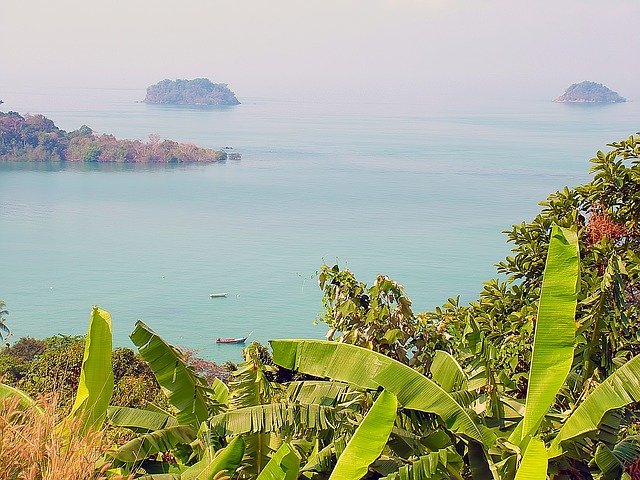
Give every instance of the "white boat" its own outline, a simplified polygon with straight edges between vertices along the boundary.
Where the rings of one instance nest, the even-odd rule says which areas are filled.
[[[225,292],[223,293],[211,293],[210,296],[212,298],[220,298],[227,297],[227,293]]]

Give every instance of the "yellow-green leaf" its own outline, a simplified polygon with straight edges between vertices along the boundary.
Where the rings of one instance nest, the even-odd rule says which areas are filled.
[[[112,323],[110,314],[94,305],[92,312],[86,340],[84,354],[76,396],[70,415],[71,418],[80,418],[82,422],[82,430],[98,429],[102,427],[113,392],[114,381],[111,357],[112,353]]]
[[[260,474],[258,475],[257,480],[296,480],[300,469],[300,458],[289,443],[283,443],[279,449],[274,454]]]
[[[339,458],[329,480],[360,480],[367,473],[369,465],[380,455],[387,442],[396,418],[398,404],[396,396],[384,389],[357,429]]]
[[[542,420],[554,402],[557,393],[564,383],[572,365],[575,339],[575,316],[579,275],[579,256],[577,235],[575,231],[554,225],[552,229],[543,280],[536,324],[522,433],[522,438],[535,434]]]
[[[544,443],[538,437],[533,437],[529,442],[523,458],[516,474],[515,480],[544,480],[547,478],[548,458]]]

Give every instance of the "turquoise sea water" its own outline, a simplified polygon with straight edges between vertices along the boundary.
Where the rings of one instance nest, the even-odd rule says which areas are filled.
[[[233,108],[201,109],[151,106],[135,102],[144,96],[142,90],[90,90],[34,92],[4,90],[2,109],[45,114],[66,130],[85,124],[118,137],[145,138],[150,134],[211,147],[233,146],[243,160],[203,166],[163,166],[0,164],[0,295],[9,307],[8,323],[17,337],[84,333],[92,303],[112,311],[116,344],[126,345],[135,320],[140,318],[174,344],[188,346],[215,360],[239,359],[239,346],[214,345],[215,337],[246,335],[263,342],[271,338],[324,336],[325,326],[312,324],[321,310],[321,297],[314,274],[322,263],[340,262],[369,283],[381,272],[404,284],[417,310],[430,308],[459,293],[466,302],[474,297],[509,248],[501,231],[537,213],[537,203],[553,190],[586,181],[590,157],[607,143],[640,130],[640,106],[636,103],[599,106],[559,105],[544,101],[505,105],[428,105],[312,103],[241,97],[242,105]],[[210,292],[228,292],[228,298],[210,299]]]

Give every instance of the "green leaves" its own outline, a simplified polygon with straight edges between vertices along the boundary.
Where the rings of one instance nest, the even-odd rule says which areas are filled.
[[[70,417],[81,418],[83,423],[82,430],[97,429],[101,428],[105,418],[108,406],[112,396],[114,383],[113,371],[111,362],[112,346],[112,330],[111,317],[109,313],[99,308],[94,305],[91,315],[80,376],[75,401],[71,410]]]
[[[126,407],[110,406],[107,411],[107,418],[110,423],[115,426],[128,428],[137,431],[143,431],[145,432],[164,429],[168,427],[177,426],[178,424],[175,417],[161,412]]]
[[[207,419],[208,415],[207,405],[203,391],[204,383],[186,364],[182,355],[177,349],[168,344],[160,337],[142,322],[138,321],[134,330],[130,336],[132,341],[138,348],[141,355],[148,363],[169,401],[178,411],[176,417],[180,425],[190,425],[197,429],[203,421]]]
[[[192,442],[196,439],[196,431],[190,426],[174,426],[142,435],[128,442],[110,454],[117,460],[124,463],[132,463],[144,460],[150,456],[157,453],[168,451],[181,444],[188,444]]]
[[[352,383],[366,389],[376,390],[380,387],[396,395],[399,402],[404,408],[434,413],[440,416],[452,432],[460,434],[486,445],[491,445],[495,438],[493,434],[478,424],[472,414],[455,401],[452,396],[431,380],[405,365],[381,354],[363,348],[341,343],[315,340],[275,340],[271,342],[274,362],[286,368],[311,375]]]
[[[334,408],[315,404],[301,405],[296,405],[277,403],[270,404],[260,405],[232,410],[213,416],[209,421],[211,430],[220,435],[235,435],[249,433],[260,433],[275,432],[284,430],[288,431],[311,430],[316,431],[333,429],[335,420]]]
[[[562,455],[562,443],[581,436],[588,434],[597,430],[602,419],[607,412],[622,407],[631,403],[640,401],[640,356],[636,356],[617,370],[591,392],[565,422],[551,444],[549,450],[549,457],[553,458]]]
[[[236,437],[224,448],[217,452],[211,461],[203,460],[197,463],[183,472],[180,477],[180,480],[213,480],[218,472],[225,471],[232,476],[241,464],[245,449],[245,444],[242,437]]]
[[[298,455],[289,443],[284,443],[275,453],[257,478],[257,480],[296,480],[300,469],[300,459]]]
[[[547,454],[544,443],[538,438],[534,437],[529,442],[523,458],[514,480],[545,480],[547,476],[548,461]]]
[[[367,473],[369,465],[379,456],[387,442],[395,421],[398,404],[396,396],[384,389],[357,429],[339,458],[329,480],[359,480]]]
[[[523,425],[522,438],[535,434],[544,416],[554,402],[555,396],[567,377],[572,365],[575,336],[575,315],[577,300],[577,289],[579,277],[579,257],[577,236],[575,231],[553,225],[546,262],[538,311]]]
[[[38,407],[33,399],[28,395],[20,390],[5,384],[0,383],[0,401],[6,398],[15,397],[19,398],[18,406],[24,409],[31,407],[34,407],[40,410],[40,407]]]

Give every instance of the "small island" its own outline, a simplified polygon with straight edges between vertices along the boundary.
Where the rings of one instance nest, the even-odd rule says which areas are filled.
[[[567,88],[564,94],[556,98],[553,102],[562,103],[617,103],[626,102],[626,99],[602,84],[590,81],[582,81],[584,82],[573,84]]]
[[[85,125],[76,130],[68,132],[57,127],[53,121],[42,115],[21,115],[15,112],[0,112],[0,161],[24,161],[33,162],[42,161],[148,163],[210,163],[224,161],[230,158],[225,151],[198,147],[191,144],[162,139],[157,135],[150,135],[149,141],[117,139],[112,135],[104,134],[98,135]],[[241,154],[235,154],[232,159],[238,160]]]
[[[206,78],[198,78],[191,80],[186,80],[182,79],[174,80],[165,79],[154,85],[148,86],[144,103],[154,104],[173,105],[210,106],[231,106],[240,104],[235,95],[228,87],[227,84],[215,83]]]

